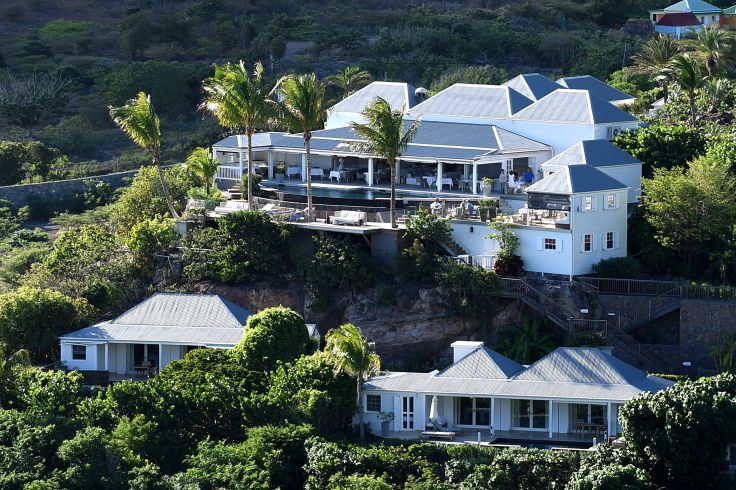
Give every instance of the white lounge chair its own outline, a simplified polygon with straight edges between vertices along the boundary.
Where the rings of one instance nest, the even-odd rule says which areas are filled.
[[[355,211],[346,211],[342,210],[336,212],[334,216],[330,217],[329,223],[333,224],[348,225],[353,225],[362,226],[366,221],[367,217],[365,212]]]
[[[231,200],[224,203],[224,205],[219,206],[215,207],[214,212],[217,214],[228,214],[233,212],[242,211],[248,210],[248,203],[244,201],[235,201]]]

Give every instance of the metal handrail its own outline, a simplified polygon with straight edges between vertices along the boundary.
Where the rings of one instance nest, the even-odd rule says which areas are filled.
[[[736,301],[736,288],[725,286],[705,286],[688,284],[684,281],[665,281],[630,279],[602,278],[584,276],[576,278],[579,282],[595,288],[602,294],[612,294],[650,296],[662,296],[679,288],[680,299],[721,300]]]

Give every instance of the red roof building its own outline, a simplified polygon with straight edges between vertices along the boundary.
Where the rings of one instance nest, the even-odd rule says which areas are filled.
[[[691,12],[678,12],[674,13],[668,13],[662,16],[657,22],[657,26],[680,27],[698,26],[701,25],[701,21]]]

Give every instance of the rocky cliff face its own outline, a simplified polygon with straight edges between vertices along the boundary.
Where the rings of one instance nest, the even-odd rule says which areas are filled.
[[[483,340],[492,345],[498,327],[520,323],[521,313],[516,303],[500,303],[497,311],[489,312],[488,321],[481,329],[468,329],[461,318],[448,314],[439,288],[421,288],[403,287],[396,292],[396,304],[388,305],[379,302],[373,289],[358,295],[344,294],[336,295],[331,308],[324,312],[316,312],[308,308],[309,300],[302,283],[295,281],[289,283],[260,283],[244,286],[232,286],[208,282],[198,284],[195,291],[218,294],[254,312],[273,306],[283,305],[291,308],[303,315],[308,323],[316,323],[323,336],[330,329],[345,323],[353,323],[360,327],[366,337],[375,342],[377,352],[386,359],[399,360],[449,355],[449,344],[454,341],[468,339]]]

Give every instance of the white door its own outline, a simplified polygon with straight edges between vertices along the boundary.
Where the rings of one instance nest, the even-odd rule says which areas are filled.
[[[402,430],[414,430],[414,396],[401,396],[401,412]]]

